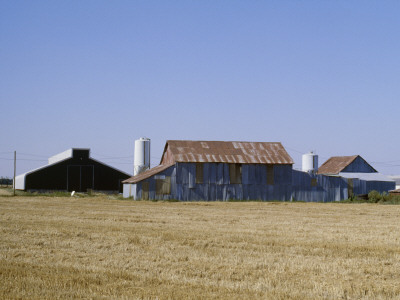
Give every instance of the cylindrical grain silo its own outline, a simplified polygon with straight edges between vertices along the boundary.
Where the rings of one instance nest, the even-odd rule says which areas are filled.
[[[318,168],[318,155],[317,155],[311,151],[312,152],[307,153],[302,155],[302,171],[306,172],[315,173],[317,172]]]
[[[134,162],[134,175],[136,175],[150,168],[150,139],[142,137],[140,139],[136,140],[135,141]]]

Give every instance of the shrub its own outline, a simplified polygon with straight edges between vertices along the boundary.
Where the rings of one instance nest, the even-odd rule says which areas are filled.
[[[377,203],[382,200],[382,196],[378,191],[374,190],[368,193],[368,202]]]
[[[384,192],[381,194],[378,192],[374,190],[368,194],[368,202],[373,203],[392,204],[400,204],[400,196],[391,195],[386,192]]]

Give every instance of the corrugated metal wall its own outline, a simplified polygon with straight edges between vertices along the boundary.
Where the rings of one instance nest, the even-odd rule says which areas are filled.
[[[268,168],[261,164],[241,164],[242,176],[242,184],[231,184],[229,176],[229,164],[223,163],[203,163],[203,175],[200,179],[201,183],[196,182],[196,163],[176,163],[175,165],[151,177],[136,184],[124,185],[124,197],[129,197],[128,188],[134,199],[163,200],[197,201],[206,200],[210,201],[221,200],[261,200],[266,201],[271,200],[288,201],[292,200],[312,202],[326,202],[339,201],[348,198],[349,192],[355,195],[366,194],[373,189],[381,192],[393,189],[394,182],[368,181],[357,179],[348,179],[336,176],[315,175],[292,169],[291,165],[273,165],[273,184],[268,184]],[[156,181],[164,176],[170,181],[170,194],[156,194]],[[144,184],[148,188],[148,192],[143,192]]]
[[[176,199],[185,201],[208,200],[279,200],[290,199],[291,191],[291,180],[292,170],[291,165],[274,165],[273,168],[273,185],[267,185],[267,170],[266,165],[260,164],[242,164],[242,184],[231,184],[229,174],[229,164],[223,163],[203,163],[203,183],[196,183],[196,163],[177,163],[176,181],[178,194],[176,195]]]
[[[354,160],[354,161],[341,171],[342,172],[357,172],[362,173],[360,172],[368,173],[372,173],[377,171],[371,167],[364,159],[359,156]]]
[[[297,201],[316,202],[326,202],[339,201],[348,197],[347,180],[343,178],[330,176],[309,174],[309,173],[301,171],[293,170],[292,177],[293,178],[292,185],[293,186],[292,199]],[[316,178],[316,186],[312,186],[311,181]]]
[[[300,171],[293,170],[293,194],[292,192],[293,199],[300,201],[315,202],[327,202],[338,201],[348,199],[350,195],[357,195],[368,194],[370,191],[375,190],[381,193],[393,189],[394,183],[392,182],[378,181],[369,181],[357,179],[357,178],[349,179],[337,176],[315,175]],[[317,180],[317,186],[311,186],[311,181],[313,178]]]

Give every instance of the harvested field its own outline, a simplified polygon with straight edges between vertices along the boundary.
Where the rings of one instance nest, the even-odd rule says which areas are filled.
[[[13,195],[13,192],[9,190],[11,190],[12,189],[0,187],[0,196],[6,196]]]
[[[268,203],[255,202],[243,203],[204,203],[137,202],[111,199],[106,197],[76,198],[26,197],[0,197],[0,298],[46,299],[53,298],[135,298],[156,299],[207,298],[230,299],[234,298],[305,299],[386,299],[400,298],[400,206],[365,204]]]

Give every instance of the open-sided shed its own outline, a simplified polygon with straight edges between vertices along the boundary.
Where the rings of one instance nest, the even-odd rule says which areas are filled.
[[[93,190],[113,192],[117,192],[122,191],[122,181],[130,177],[130,175],[126,173],[116,169],[90,157],[90,149],[73,148],[49,158],[48,165],[39,168],[20,175],[16,177],[15,187],[19,190],[42,191],[61,191],[68,191],[85,192],[88,190]]]

